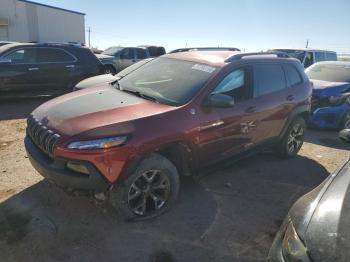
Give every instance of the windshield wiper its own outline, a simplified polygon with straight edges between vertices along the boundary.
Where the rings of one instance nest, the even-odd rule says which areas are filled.
[[[148,100],[159,103],[159,101],[155,98],[151,96],[141,93],[142,92],[126,89],[118,89],[120,90],[134,95],[142,98]]]

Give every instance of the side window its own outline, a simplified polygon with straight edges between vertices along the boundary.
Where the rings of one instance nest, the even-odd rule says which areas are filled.
[[[50,48],[38,48],[37,51],[37,61],[40,63],[56,63],[67,62],[71,62],[76,61],[74,60],[76,59],[66,52],[60,49]]]
[[[258,97],[267,94],[275,92],[284,89],[286,86],[286,82],[284,72],[280,65],[266,64],[254,65],[254,97]]]
[[[326,57],[326,61],[337,61],[337,54],[334,52],[327,52],[325,53]]]
[[[134,49],[136,50],[136,58],[139,59],[143,59],[147,58],[147,51],[145,49],[141,49],[142,48],[138,49]]]
[[[212,93],[213,94],[224,94],[233,97],[236,102],[245,100],[249,98],[249,85],[248,70],[246,69],[237,69],[228,74],[217,86]]]
[[[305,58],[304,67],[306,68],[312,65],[313,63],[314,58],[313,57],[313,53],[311,52],[307,52]]]
[[[120,56],[121,59],[134,59],[134,50],[130,48],[126,48],[122,50]]]
[[[316,62],[325,61],[325,53],[323,52],[315,52],[315,58]]]
[[[288,84],[289,86],[293,86],[302,82],[302,79],[297,70],[294,66],[290,65],[284,65],[285,70],[287,78]]]
[[[27,64],[36,63],[36,49],[34,48],[26,48],[22,49],[16,50],[6,55],[5,54],[5,58],[11,59],[13,65],[14,64]]]

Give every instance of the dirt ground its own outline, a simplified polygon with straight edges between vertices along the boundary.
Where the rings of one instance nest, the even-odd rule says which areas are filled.
[[[23,145],[26,124],[25,117],[37,106],[45,99],[33,99],[0,103],[0,261],[156,261],[264,261],[275,234],[283,218],[294,201],[306,192],[318,185],[348,157],[350,148],[337,140],[337,133],[307,130],[306,141],[298,157],[290,160],[282,160],[270,153],[261,154],[233,163],[229,160],[200,173],[194,178],[182,179],[179,200],[170,212],[154,220],[134,223],[123,222],[108,206],[96,202],[88,196],[69,194],[43,180],[31,166],[27,158]]]

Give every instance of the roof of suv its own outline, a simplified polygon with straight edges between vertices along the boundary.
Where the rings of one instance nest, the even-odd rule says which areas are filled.
[[[257,59],[270,59],[268,60],[275,59],[286,59],[296,61],[300,63],[301,62],[293,58],[289,58],[288,56],[283,53],[275,52],[271,53],[267,52],[249,53],[244,53],[236,51],[193,51],[189,52],[170,53],[162,56],[165,57],[184,60],[207,64],[214,66],[222,67],[229,63],[235,61],[239,61],[237,60],[242,58]]]

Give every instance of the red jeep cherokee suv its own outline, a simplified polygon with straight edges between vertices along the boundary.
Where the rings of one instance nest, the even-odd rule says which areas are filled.
[[[25,145],[30,160],[35,169],[46,178],[61,186],[80,189],[86,189],[98,193],[107,192],[112,205],[128,218],[147,217],[161,214],[172,205],[178,194],[180,173],[186,175],[193,171],[232,156],[257,150],[272,144],[283,155],[289,157],[296,155],[302,145],[305,123],[310,108],[311,86],[299,61],[278,53],[242,53],[226,51],[207,52],[188,52],[168,54],[153,60],[116,82],[89,88],[53,99],[38,107],[29,117]]]

